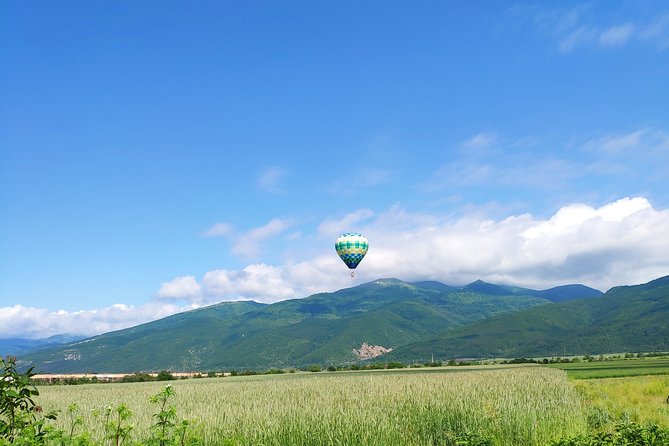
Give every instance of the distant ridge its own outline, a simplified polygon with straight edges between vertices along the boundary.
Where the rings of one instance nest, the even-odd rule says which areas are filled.
[[[67,344],[84,338],[85,337],[66,334],[61,334],[42,339],[35,339],[13,338],[0,340],[0,356],[6,356],[11,355],[15,356],[27,354],[38,350]]]
[[[420,282],[412,282],[417,287],[422,288],[428,290],[433,290],[441,292],[447,292],[452,291],[458,289],[458,287],[447,285],[440,282],[434,281],[424,281]]]
[[[565,299],[586,291],[589,295],[582,298],[526,309],[522,311],[495,316],[444,332],[438,336],[398,347],[388,355],[388,359],[412,361],[429,358],[433,354],[439,358],[482,357],[553,356],[565,354],[594,354],[616,352],[669,351],[669,275],[642,285],[614,287],[598,299],[595,293],[577,286],[559,287],[548,290],[554,293],[551,299]]]
[[[503,287],[485,282],[481,280],[477,280],[469,284],[461,289],[472,292],[476,292],[484,294],[501,296],[504,295],[510,295],[509,290],[503,288]]]
[[[562,302],[570,300],[586,298],[597,298],[605,294],[598,290],[579,284],[573,284],[571,285],[564,285],[537,292],[537,296],[545,298],[554,302]]]
[[[544,290],[539,291],[526,288],[503,285],[497,285],[485,282],[481,280],[477,280],[461,288],[463,290],[483,293],[493,295],[528,295],[540,297],[548,300],[552,302],[560,302],[577,299],[601,297],[604,293],[598,290],[579,284],[571,284],[559,286]]]

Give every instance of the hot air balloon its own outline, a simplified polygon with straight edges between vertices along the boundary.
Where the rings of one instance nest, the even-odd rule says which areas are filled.
[[[363,259],[368,250],[369,244],[366,237],[359,233],[345,233],[338,237],[335,243],[336,252],[349,269],[354,270]],[[351,276],[354,277],[354,272],[351,270]]]

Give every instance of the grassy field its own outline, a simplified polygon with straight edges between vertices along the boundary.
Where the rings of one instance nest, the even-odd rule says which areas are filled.
[[[538,367],[517,367],[473,369],[455,368],[385,372],[357,372],[311,373],[185,380],[172,382],[176,395],[175,402],[179,416],[199,420],[201,424],[199,428],[208,445],[422,445],[449,444],[448,440],[467,432],[484,434],[498,445],[545,445],[553,439],[585,432],[586,419],[579,395],[561,370]],[[127,403],[135,414],[132,420],[138,435],[145,433],[152,422],[151,413],[156,410],[147,400],[162,389],[166,383],[146,383],[40,387],[39,402],[45,410],[60,409],[64,412],[71,401],[78,404],[87,429],[99,438],[102,434],[102,423],[91,414],[107,404]],[[66,428],[67,417],[62,415],[58,421]]]
[[[669,359],[633,359],[629,360],[596,361],[590,362],[550,364],[549,367],[565,370],[570,378],[579,379],[588,379],[631,376],[654,375],[669,375]]]
[[[582,396],[590,428],[598,429],[608,424],[629,421],[644,423],[650,422],[669,428],[669,405],[666,401],[669,397],[669,359],[660,358],[658,359],[637,359],[600,361],[577,363],[553,364],[548,367],[564,370],[573,381],[575,388]]]
[[[609,422],[626,421],[632,421],[641,423],[652,422],[664,427],[669,427],[669,405],[667,401],[669,394],[669,375],[644,376],[580,380],[575,382],[575,387],[583,397],[590,423],[595,427]]]

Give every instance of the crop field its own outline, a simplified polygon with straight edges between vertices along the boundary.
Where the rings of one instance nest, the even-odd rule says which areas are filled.
[[[449,444],[467,434],[478,434],[493,441],[494,445],[547,445],[551,440],[586,432],[587,418],[579,394],[562,370],[533,366],[499,368],[414,370],[394,373],[374,372],[299,373],[293,374],[180,380],[171,382],[176,395],[174,401],[179,417],[197,420],[196,428],[207,445],[419,445]],[[40,387],[39,402],[45,410],[61,409],[58,423],[66,430],[68,426],[67,405],[76,401],[86,429],[96,438],[103,438],[103,422],[93,414],[108,404],[115,406],[125,401],[134,414],[130,421],[135,427],[135,435],[143,436],[153,422],[151,415],[156,409],[148,400],[166,386],[164,382]]]
[[[631,360],[624,360],[602,361],[555,364],[551,364],[549,367],[565,370],[570,378],[579,379],[588,379],[631,376],[652,375],[669,375],[669,359],[635,359]]]

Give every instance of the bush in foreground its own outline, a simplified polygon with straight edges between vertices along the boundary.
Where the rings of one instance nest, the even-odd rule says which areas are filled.
[[[564,439],[551,443],[551,446],[664,446],[669,445],[669,429],[663,429],[656,425],[641,426],[635,423],[619,424],[612,432],[598,432],[587,435]]]

